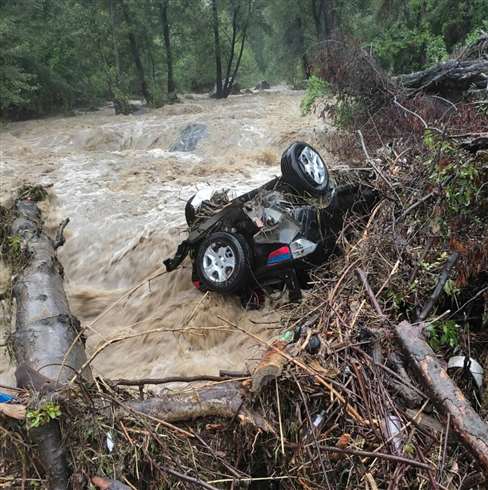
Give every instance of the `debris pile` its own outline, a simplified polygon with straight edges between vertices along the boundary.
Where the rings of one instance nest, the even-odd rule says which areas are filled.
[[[223,373],[220,378],[141,380],[109,380],[97,377],[90,384],[78,378],[58,389],[59,396],[48,404],[34,392],[22,392],[22,404],[28,404],[26,422],[1,415],[0,454],[2,481],[17,487],[32,481],[44,485],[45,472],[28,436],[33,427],[51,419],[59,420],[73,488],[86,488],[90,479],[102,488],[117,488],[96,476],[117,480],[131,488],[391,488],[475,488],[485,482],[488,471],[487,425],[484,419],[488,413],[488,306],[488,151],[481,145],[465,145],[487,137],[487,100],[472,102],[467,93],[458,101],[418,91],[413,94],[386,77],[364,51],[352,57],[355,47],[325,49],[317,63],[337,93],[335,104],[325,108],[343,128],[327,138],[338,155],[369,169],[374,176],[372,183],[382,197],[369,216],[348,215],[338,240],[339,254],[314,274],[311,288],[300,305],[293,304],[284,312],[283,329],[271,343],[250,334],[263,348],[263,356],[254,373]],[[176,381],[199,381],[182,390],[171,386],[155,397],[149,387]],[[243,330],[230,319],[221,318],[223,327]],[[357,63],[361,64],[364,77],[357,77]]]

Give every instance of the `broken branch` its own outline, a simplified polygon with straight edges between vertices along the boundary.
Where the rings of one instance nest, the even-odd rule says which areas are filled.
[[[451,418],[452,427],[466,446],[477,458],[482,466],[488,471],[488,426],[473,409],[461,391],[454,383],[441,365],[434,352],[424,339],[422,333],[424,325],[414,326],[405,321],[395,327],[396,333],[402,347],[413,363],[423,381],[439,404]]]

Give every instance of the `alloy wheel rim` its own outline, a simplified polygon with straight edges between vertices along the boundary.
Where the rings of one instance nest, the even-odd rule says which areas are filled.
[[[215,283],[222,283],[229,279],[235,271],[236,265],[236,258],[234,252],[230,246],[216,243],[212,243],[206,249],[203,256],[203,271],[209,280]]]
[[[306,146],[302,151],[298,159],[303,169],[308,176],[312,179],[315,184],[319,185],[323,184],[326,179],[326,171],[325,166],[321,158],[318,153],[311,149],[310,147]]]

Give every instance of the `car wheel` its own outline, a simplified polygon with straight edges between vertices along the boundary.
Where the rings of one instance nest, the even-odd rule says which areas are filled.
[[[202,285],[209,290],[226,294],[230,294],[243,290],[247,285],[250,273],[251,265],[251,255],[249,246],[243,235],[225,232],[216,232],[208,236],[201,244],[198,250],[196,261],[197,272]]]
[[[195,193],[187,202],[185,206],[185,218],[188,226],[191,227],[195,221],[196,217],[196,212],[192,202],[195,196]]]
[[[285,181],[298,192],[304,192],[313,195],[323,195],[329,192],[329,176],[327,168],[319,153],[313,147],[304,143],[298,142],[293,144],[282,154],[281,165],[282,174]]]

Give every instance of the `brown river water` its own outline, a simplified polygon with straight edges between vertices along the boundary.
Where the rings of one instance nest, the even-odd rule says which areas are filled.
[[[177,245],[185,236],[184,206],[187,199],[198,190],[209,187],[230,189],[238,193],[247,191],[280,173],[279,160],[282,151],[294,140],[304,140],[324,150],[317,139],[317,118],[301,116],[299,107],[303,92],[280,88],[257,94],[232,96],[222,102],[202,96],[187,96],[181,103],[128,116],[115,116],[111,108],[69,117],[59,117],[8,124],[0,130],[0,200],[5,201],[22,183],[40,183],[50,188],[48,203],[43,204],[48,229],[54,232],[56,225],[66,217],[71,219],[65,234],[67,241],[58,253],[65,270],[65,287],[73,312],[86,328],[88,357],[113,339],[129,337],[110,344],[95,357],[92,365],[95,373],[110,378],[160,377],[178,375],[218,374],[219,369],[243,370],[251,366],[259,356],[262,348],[252,337],[230,326],[230,322],[260,337],[269,339],[276,334],[280,316],[280,299],[268,299],[264,309],[250,312],[243,310],[237,298],[226,298],[210,293],[203,295],[192,286],[188,258],[182,269],[147,282],[127,298],[127,292],[153,274],[163,270],[161,262],[173,253]],[[169,152],[182,130],[189,123],[204,123],[209,133],[192,152]],[[13,384],[14,365],[3,346],[0,355],[0,383]],[[0,344],[4,343],[10,329],[4,322],[0,327]],[[122,297],[110,311],[104,311]]]

